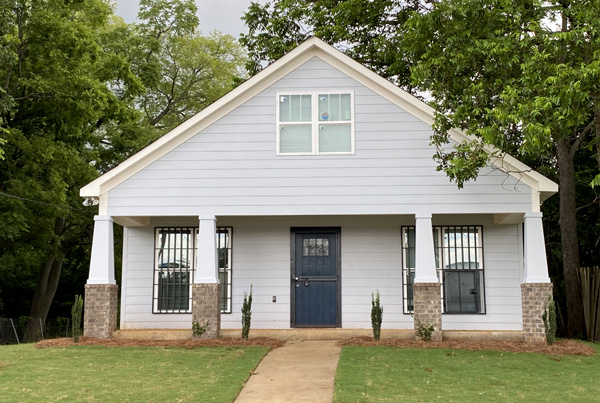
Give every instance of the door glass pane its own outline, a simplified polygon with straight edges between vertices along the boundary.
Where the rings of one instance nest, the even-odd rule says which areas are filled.
[[[280,145],[279,153],[307,153],[312,152],[312,132],[311,125],[280,125]]]
[[[351,128],[349,124],[337,124],[333,125],[319,125],[319,152],[352,152],[351,141]]]
[[[303,241],[303,256],[329,256],[329,238],[304,238]]]

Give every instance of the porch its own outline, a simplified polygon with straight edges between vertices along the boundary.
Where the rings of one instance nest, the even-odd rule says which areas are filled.
[[[382,296],[384,337],[414,338],[415,319],[434,325],[436,338],[475,337],[539,340],[543,333],[540,315],[550,290],[545,258],[541,220],[539,212],[511,216],[487,214],[434,214],[363,216],[159,217],[147,218],[97,217],[90,275],[86,291],[85,334],[94,337],[110,337],[116,328],[116,284],[111,256],[112,222],[125,224],[124,237],[120,327],[117,337],[126,337],[143,331],[170,334],[191,334],[191,326],[194,315],[199,323],[209,322],[209,336],[214,337],[239,337],[242,296],[253,287],[252,335],[276,333],[276,337],[305,338],[309,337],[344,338],[349,334],[370,335],[370,295],[378,289]],[[333,329],[299,329],[294,320],[295,287],[305,285],[294,281],[292,228],[339,228],[339,273],[337,280],[339,304]],[[157,273],[180,272],[182,257],[159,261],[158,253],[170,253],[157,243],[162,229],[173,229],[180,234],[184,227],[194,243],[183,259],[195,262],[189,269],[192,275],[186,302],[182,305],[160,300]],[[451,278],[458,278],[463,282],[477,279],[481,285],[474,295],[471,289],[459,296],[458,305],[450,305],[450,297],[443,298]],[[474,244],[461,246],[464,257],[450,261],[443,247],[453,233],[468,233]],[[482,275],[447,274],[455,269],[470,269],[477,267]],[[216,233],[226,229],[229,250],[224,252]],[[112,291],[99,301],[98,287]],[[228,268],[223,265],[223,253],[227,253]]]

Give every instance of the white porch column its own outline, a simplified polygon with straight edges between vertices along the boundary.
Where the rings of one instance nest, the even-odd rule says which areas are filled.
[[[218,273],[218,261],[216,239],[216,216],[208,215],[210,216],[199,216],[199,228],[197,240],[197,252],[196,271],[192,288],[192,311],[193,319],[201,324],[207,324],[206,331],[202,337],[209,338],[218,338],[220,329],[220,322],[221,318],[220,307],[220,287]]]
[[[103,339],[111,337],[117,326],[117,311],[118,291],[115,279],[114,268],[114,250],[113,221],[112,217],[104,215],[95,215],[94,220],[94,227],[89,275],[84,294],[84,336]]]
[[[550,283],[550,279],[548,274],[548,270],[542,222],[542,213],[538,212],[525,213],[524,224],[524,274],[522,283]]]
[[[95,222],[94,227],[91,256],[89,275],[87,284],[116,284],[114,270],[114,248],[113,221],[112,217],[103,215],[97,215],[93,218]]]
[[[442,341],[441,289],[441,284],[438,279],[436,273],[435,255],[433,238],[432,223],[432,218],[431,214],[416,213],[415,217],[416,221],[415,232],[415,277],[413,286],[414,308],[414,328],[416,332],[422,326],[433,326],[434,331],[431,336],[431,340],[436,341]]]
[[[431,214],[421,214],[415,214],[416,223],[415,232],[415,283],[439,283],[436,273],[436,267],[434,249],[432,222],[432,218]]]
[[[194,278],[194,283],[213,284],[219,282],[216,243],[216,216],[199,216],[199,228],[197,242],[197,259],[196,272]]]
[[[537,212],[525,213],[524,224],[524,272],[521,287],[523,332],[525,342],[546,342],[545,327],[542,317],[547,308],[548,301],[553,297],[553,286],[549,279],[541,213]]]

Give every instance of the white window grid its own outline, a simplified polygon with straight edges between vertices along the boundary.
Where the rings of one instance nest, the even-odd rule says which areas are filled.
[[[320,90],[318,91],[289,91],[276,93],[276,155],[288,156],[301,155],[348,155],[355,154],[355,120],[354,91],[348,90]],[[311,124],[312,142],[312,148],[311,152],[292,153],[280,153],[280,137],[282,125],[290,126],[295,125],[307,125]],[[351,151],[337,152],[319,152],[319,136],[320,126],[329,125],[340,125],[349,123],[351,136]],[[340,95],[346,94],[350,95],[351,103],[351,107],[350,120],[338,121],[320,121],[318,113],[318,95]],[[280,97],[287,95],[304,95],[311,96],[311,121],[284,122],[280,122]]]

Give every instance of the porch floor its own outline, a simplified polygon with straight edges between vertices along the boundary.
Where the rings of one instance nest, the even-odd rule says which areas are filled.
[[[251,329],[248,337],[253,338],[264,337],[287,341],[322,340],[342,340],[362,336],[372,337],[372,329],[310,328],[297,328],[293,329]],[[125,330],[117,330],[113,336],[118,339],[174,340],[185,340],[193,337],[190,329],[130,329]],[[462,331],[444,330],[443,335],[443,340],[465,340],[524,341],[523,331]],[[380,336],[384,339],[415,339],[414,330],[397,330],[383,329]],[[241,338],[241,329],[220,329],[219,338]]]

